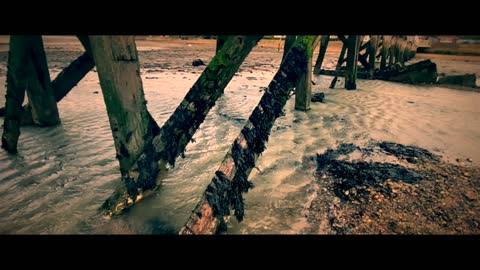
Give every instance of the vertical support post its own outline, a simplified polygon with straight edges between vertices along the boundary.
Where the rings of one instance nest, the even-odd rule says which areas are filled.
[[[414,58],[416,54],[416,50],[417,50],[415,46],[414,47],[413,42],[410,42],[411,48],[411,54],[410,58]]]
[[[319,53],[314,69],[313,73],[316,75],[319,75],[321,70],[321,68],[327,49],[329,41],[330,35],[322,35],[321,38],[320,44]]]
[[[382,36],[382,41],[381,56],[380,69],[383,70],[386,68],[387,59],[388,53],[389,42],[387,37],[386,36]]]
[[[389,58],[388,65],[391,66],[396,63],[397,59],[397,53],[396,49],[397,39],[394,35],[391,39],[390,43],[389,52]]]
[[[398,60],[397,62],[403,66],[405,61],[404,57],[405,53],[406,43],[403,39],[399,39],[397,49],[398,47]]]
[[[156,185],[155,181],[158,174],[159,167],[155,157],[155,153],[152,142],[153,138],[153,133],[150,123],[150,119],[146,104],[141,77],[137,51],[134,36],[90,36],[91,47],[99,78],[113,136],[117,157],[119,161],[122,179],[121,192],[117,192],[112,200],[107,200],[103,206],[120,211],[141,199],[145,190],[153,189]]]
[[[308,44],[308,46],[314,46],[306,48],[307,52],[312,52],[311,54],[307,54],[307,60],[305,64],[305,68],[302,68],[304,71],[300,76],[295,89],[295,110],[306,111],[310,110],[311,97],[312,75],[312,70],[313,52],[316,46],[320,40],[320,36],[318,36],[313,44]]]
[[[29,45],[22,36],[10,35],[7,69],[6,102],[5,111],[5,115],[2,138],[2,148],[11,153],[17,152],[17,145],[20,134],[20,120],[22,111],[22,105],[24,100],[27,80],[26,80],[24,71],[27,65],[23,63],[28,63],[29,59],[28,50],[29,52]]]
[[[345,77],[345,88],[348,90],[352,90],[356,89],[357,66],[359,50],[360,42],[360,36],[356,35],[350,35],[347,40],[348,47],[347,56],[347,63]]]
[[[369,56],[369,68],[370,66],[369,73],[369,77],[372,78],[373,78],[375,69],[376,67],[376,55],[378,43],[378,36],[374,35],[371,35],[370,37]]]
[[[21,36],[17,37],[27,44],[27,54],[29,54],[25,69],[27,82],[26,87],[28,98],[30,111],[31,109],[33,123],[40,126],[53,126],[59,124],[60,120],[57,105],[54,94],[54,90],[51,82],[45,53],[42,39],[40,35],[36,35],[32,36]]]

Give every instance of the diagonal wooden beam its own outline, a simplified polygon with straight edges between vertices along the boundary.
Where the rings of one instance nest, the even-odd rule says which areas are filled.
[[[206,190],[197,206],[179,233],[184,234],[213,234],[225,229],[225,218],[229,216],[231,206],[235,211],[235,215],[240,222],[244,217],[244,209],[242,193],[247,191],[253,185],[248,181],[248,177],[258,157],[265,149],[270,131],[276,119],[282,115],[282,110],[289,97],[290,89],[296,85],[300,75],[304,73],[308,58],[313,52],[313,46],[316,36],[298,36],[298,37],[258,104],[250,116],[248,121],[236,139]]]
[[[321,67],[326,53],[330,37],[330,35],[324,35],[321,37],[319,53],[314,69],[313,74],[318,75],[320,74]]]
[[[73,61],[63,70],[57,76],[51,83],[53,89],[55,100],[57,103],[61,101],[78,83],[94,66],[94,62],[93,58],[91,54],[90,44],[87,36],[77,36],[80,40],[86,51],[79,57]],[[30,108],[27,103],[22,109],[21,118],[21,125],[34,125],[31,113]],[[5,108],[0,108],[0,117],[5,115]]]
[[[331,82],[330,86],[329,87],[330,89],[334,89],[338,78],[338,75],[342,65],[346,60],[345,55],[347,48],[347,44],[345,43],[343,43],[342,47],[337,63],[335,71],[335,75]]]
[[[230,81],[242,63],[253,48],[262,37],[260,34],[259,36],[230,36],[213,58],[195,83],[188,92],[183,100],[153,139],[152,146],[143,153],[139,155],[138,160],[149,160],[149,155],[154,152],[154,158],[159,164],[159,168],[162,169],[168,164],[174,166],[176,158],[181,155],[210,110],[215,104],[216,100],[223,94],[224,89]],[[102,207],[104,213],[110,215],[119,214],[125,209],[130,207],[140,199],[149,194],[148,192],[154,189],[161,180],[161,177],[150,177],[140,184],[134,183],[130,185],[134,188],[126,188],[123,181],[114,192],[107,200]]]

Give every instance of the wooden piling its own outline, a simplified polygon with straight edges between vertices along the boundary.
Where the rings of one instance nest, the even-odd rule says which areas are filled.
[[[160,163],[159,168],[162,169],[168,164],[174,167],[176,158],[184,153],[186,147],[212,107],[214,106],[217,99],[222,95],[225,88],[251,50],[263,36],[230,36],[225,42],[223,46],[213,58],[192,87],[188,92],[183,100],[153,139],[153,152],[155,152],[154,159]],[[136,202],[135,198],[127,193],[122,182],[113,194],[102,207],[105,214],[110,215],[120,214],[124,209],[128,208]],[[161,174],[158,179],[154,177],[147,179],[148,185],[142,184],[138,184],[137,189],[143,197],[149,194],[147,191],[155,188],[161,180]],[[149,152],[147,151],[139,156],[139,160],[149,160]]]
[[[374,35],[371,35],[370,38],[370,43],[368,48],[369,52],[369,65],[370,67],[368,71],[369,73],[370,78],[373,78],[375,69],[376,67],[376,59],[378,40],[378,36]]]
[[[287,35],[285,41],[284,46],[284,50],[282,58],[282,62],[283,62],[290,49],[295,41],[297,37],[296,35]]]
[[[2,138],[2,148],[11,153],[17,152],[18,139],[20,135],[20,116],[22,112],[22,105],[24,100],[27,83],[24,63],[28,63],[29,59],[28,50],[29,52],[29,46],[22,37],[14,35],[10,36],[8,57],[7,70],[6,98],[5,115]]]
[[[405,40],[401,39],[398,42],[398,60],[397,62],[403,66],[405,61],[405,54],[406,44]]]
[[[345,81],[345,88],[348,90],[352,90],[356,89],[356,80],[357,66],[360,42],[360,40],[361,36],[354,35],[350,35],[348,38],[347,42],[348,46],[347,59],[347,63]]]
[[[217,36],[216,45],[216,53],[218,53],[218,52],[223,46],[228,37],[227,35],[219,35]]]
[[[20,132],[20,125],[25,121],[30,121],[41,126],[51,126],[59,124],[60,120],[48,69],[42,38],[38,35],[28,36],[11,35],[10,38],[10,47],[7,71],[7,88],[4,131],[2,137],[2,147],[10,152],[17,152],[17,147],[18,139]],[[30,104],[25,108],[21,108],[25,95],[26,90]]]
[[[320,44],[319,53],[314,69],[313,74],[318,75],[320,74],[321,67],[327,50],[330,37],[330,35],[322,35],[321,38]]]
[[[29,55],[26,63],[24,63],[25,67],[24,72],[26,72],[24,80],[27,80],[26,89],[29,102],[29,106],[32,116],[33,123],[40,126],[53,126],[60,123],[60,119],[57,106],[54,95],[54,91],[52,86],[42,39],[38,34],[34,36],[17,36],[21,41],[27,44],[27,49],[26,53]]]
[[[154,134],[151,128],[149,116],[146,105],[141,77],[137,51],[134,36],[90,36],[91,48],[96,65],[114,141],[118,161],[119,159],[122,184],[120,186],[121,192],[116,193],[117,197],[111,200],[107,200],[103,206],[116,211],[120,211],[141,199],[144,191],[155,188],[155,180],[159,169],[152,143]]]
[[[304,73],[308,56],[313,53],[313,46],[316,36],[299,36],[285,59],[256,107],[250,116],[248,121],[234,142],[219,168],[216,172],[200,201],[179,234],[215,234],[226,229],[225,219],[229,216],[232,207],[239,222],[244,218],[244,207],[242,193],[246,192],[253,186],[247,179],[258,157],[264,150],[271,129],[275,121],[282,113],[283,108],[289,97],[290,89],[297,84],[300,74]]]
[[[388,66],[392,66],[393,65],[398,61],[397,54],[397,38],[396,36],[392,36],[390,43],[389,52]]]
[[[313,54],[307,56],[308,57],[305,68],[305,73],[301,74],[297,84],[295,88],[295,110],[306,111],[310,110],[311,97],[312,77],[312,68]],[[308,46],[313,46],[313,48],[307,48],[307,51],[313,51],[320,40],[320,36],[318,36],[314,43]]]
[[[386,68],[387,59],[388,55],[388,37],[384,36],[382,36],[382,46],[380,55],[381,59],[380,64],[380,70],[382,70]]]
[[[338,78],[338,75],[342,65],[345,61],[345,54],[347,49],[347,45],[346,42],[344,42],[338,59],[335,71],[335,75],[331,82],[330,86],[329,87],[330,89],[334,89]]]
[[[79,57],[73,61],[63,70],[62,70],[52,82],[53,91],[55,100],[57,103],[61,101],[78,83],[94,66],[94,61],[92,55],[91,56],[90,44],[87,36],[78,36],[86,51]],[[22,112],[20,118],[21,126],[34,124],[31,113],[29,103],[22,107]],[[0,117],[5,115],[5,108],[0,108]]]

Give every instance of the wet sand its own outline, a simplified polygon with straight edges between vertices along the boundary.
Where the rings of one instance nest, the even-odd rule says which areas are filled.
[[[0,233],[14,234],[21,233],[46,234],[61,233],[175,233],[184,224],[229,148],[263,93],[262,88],[267,86],[277,69],[283,52],[276,47],[274,42],[267,41],[254,49],[226,89],[224,96],[219,99],[194,137],[196,142],[188,145],[185,159],[180,158],[154,195],[134,207],[125,215],[109,220],[97,216],[97,209],[113,191],[120,178],[112,137],[102,96],[93,92],[101,92],[96,72],[90,72],[59,105],[62,126],[51,128],[24,127],[21,131],[18,156],[11,156],[0,150]],[[256,186],[245,195],[246,206],[245,219],[241,224],[232,219],[227,233],[238,234],[270,233],[276,234],[311,233],[318,225],[308,220],[305,214],[317,190],[314,165],[309,161],[318,154],[344,143],[366,144],[371,140],[386,140],[404,144],[414,144],[441,156],[444,161],[454,163],[459,159],[472,158],[471,166],[480,166],[480,94],[436,86],[417,86],[379,81],[358,80],[358,91],[344,91],[342,78],[335,90],[326,89],[332,77],[327,76],[314,76],[313,92],[325,92],[326,104],[314,103],[308,113],[295,111],[293,98],[286,103],[286,115],[276,120],[266,149],[249,178]],[[214,54],[215,40],[164,40],[138,40],[142,77],[149,110],[160,126],[165,122],[205,67],[192,67],[191,62],[198,57],[208,63]],[[45,45],[52,79],[72,60],[82,53],[81,45],[73,37],[48,37]],[[472,57],[464,60],[447,60],[441,68],[480,74],[480,61]],[[4,104],[5,80],[6,53],[0,51],[0,104]],[[325,62],[328,68],[333,68],[339,51],[327,51]]]

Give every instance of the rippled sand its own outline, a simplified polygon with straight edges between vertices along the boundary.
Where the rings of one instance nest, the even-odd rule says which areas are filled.
[[[261,88],[268,85],[278,66],[282,53],[272,49],[257,47],[252,53],[228,86],[195,135],[196,142],[188,145],[185,159],[180,158],[156,193],[131,209],[126,215],[112,219],[105,219],[97,214],[97,210],[106,198],[112,193],[120,178],[113,142],[103,99],[98,81],[97,74],[92,71],[59,105],[62,126],[53,128],[23,127],[21,133],[18,155],[7,155],[5,151],[0,151],[0,233],[14,234],[23,233],[43,234],[64,233],[175,233],[187,219],[230,146],[263,93]],[[240,224],[232,219],[227,233],[238,234],[271,233],[275,234],[308,232],[309,225],[303,215],[315,188],[313,175],[315,168],[306,161],[329,148],[345,142],[363,145],[371,139],[392,141],[404,144],[413,144],[443,156],[445,160],[455,162],[456,158],[472,158],[474,165],[480,165],[480,93],[461,91],[435,86],[416,86],[378,81],[358,80],[356,91],[334,90],[327,89],[331,76],[314,77],[313,92],[326,92],[326,104],[312,103],[312,109],[307,113],[295,111],[293,98],[286,104],[286,115],[277,120],[272,130],[267,147],[249,178],[256,186],[245,195],[246,207],[245,220]],[[203,67],[191,67],[191,60],[199,58],[209,61],[215,52],[212,46],[185,46],[179,47],[165,47],[151,52],[149,48],[140,52],[143,82],[149,110],[160,125],[165,122],[201,73]],[[52,49],[47,53],[52,77],[81,52]],[[5,74],[0,76],[0,104],[4,104]],[[326,65],[334,65],[337,55],[327,53]],[[479,62],[471,72],[479,73]],[[336,84],[343,88],[343,80]]]

